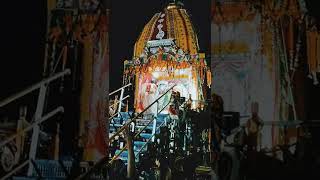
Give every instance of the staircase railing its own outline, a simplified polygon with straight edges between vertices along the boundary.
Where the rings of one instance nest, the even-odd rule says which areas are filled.
[[[124,93],[125,89],[126,88],[132,85],[131,83],[130,83],[126,85],[110,93],[109,92],[109,97],[118,92],[121,91],[120,94],[120,96],[119,101],[115,102],[115,103],[110,105],[109,107],[114,105],[119,104],[118,109],[119,110],[115,113],[116,115],[113,115],[112,118],[116,116],[117,114],[119,116],[120,113],[122,108],[123,102],[123,101],[131,96],[128,95],[124,97]]]
[[[118,108],[116,112],[114,114],[110,114],[110,112],[109,112],[110,118],[109,116],[107,124],[108,123],[114,127],[117,131],[117,129],[114,124],[113,119],[116,117],[122,116],[121,115],[120,113],[123,105],[123,101],[130,97],[130,95],[123,97],[124,95],[125,88],[126,88],[132,85],[131,83],[128,84],[110,93],[109,94],[109,98],[111,101],[111,96],[119,92],[120,90],[120,96],[119,100],[116,98],[115,97],[116,102],[113,102],[115,103],[109,105],[109,111],[113,108],[111,107],[116,107]]]
[[[141,112],[139,114],[132,118],[125,124],[113,135],[109,138],[109,142],[110,142],[115,139],[116,136],[120,135],[131,123],[135,121],[140,117],[141,117],[143,113],[144,113],[155,104],[159,102],[159,100],[170,92],[176,85],[174,85],[170,88],[163,94],[159,97],[152,103],[148,106]],[[123,153],[127,147],[127,143],[120,151],[117,155],[115,155],[109,162],[109,158],[110,157],[106,156],[100,160],[90,169],[85,173],[79,176],[77,179],[87,179],[94,171],[98,169],[102,166],[106,164],[110,164],[122,154],[120,153]],[[146,126],[135,135],[135,139],[151,122],[154,122],[155,118],[149,122]],[[170,103],[170,101],[168,104],[159,111],[158,110],[157,115],[161,113]],[[153,138],[154,134],[148,140],[148,142]]]
[[[138,152],[137,155],[139,155],[148,143],[152,140],[155,135],[156,134],[152,134],[152,135],[141,148]],[[162,127],[166,122],[164,122],[155,130],[159,130],[161,126]],[[110,161],[109,163],[111,163]]]
[[[1,101],[0,104],[0,108],[3,107],[8,104],[30,93],[37,89],[41,88],[41,87],[46,85],[50,83],[50,82],[55,80],[66,75],[70,75],[71,73],[70,69],[67,69],[62,72],[60,72],[48,78],[43,80],[20,92]]]
[[[137,138],[152,122],[156,122],[153,120],[157,119],[157,116],[170,104],[170,100],[169,103],[166,104],[161,110],[157,112],[156,117],[151,120],[141,129],[140,130],[138,133],[136,133],[133,139]],[[109,162],[109,164],[110,164],[120,156],[125,150],[126,148],[127,150],[127,143],[120,151],[119,153],[112,158]],[[139,155],[143,149],[146,145],[148,143],[152,140],[154,136],[156,131],[158,130],[154,128],[155,129],[152,134],[150,138],[145,142],[148,142],[144,145],[142,147],[138,153],[136,154]],[[154,102],[158,103],[158,102],[161,98],[161,97],[159,98]],[[173,87],[170,89],[163,95],[166,95]],[[159,127],[160,127],[165,124],[165,123],[166,122],[162,123]],[[152,105],[149,107],[149,105],[147,109],[150,108]],[[136,116],[139,117],[139,116],[140,115]],[[171,101],[171,98],[170,99]]]
[[[40,89],[39,92],[37,104],[33,122],[26,128],[19,132],[18,132],[0,143],[0,148],[4,146],[22,134],[27,132],[33,130],[30,149],[29,154],[29,159],[22,163],[17,167],[9,173],[2,177],[1,179],[5,179],[11,176],[29,163],[28,176],[31,176],[33,168],[32,161],[35,160],[38,144],[38,140],[40,131],[40,127],[39,125],[52,117],[60,112],[64,112],[64,108],[61,106],[50,112],[45,115],[43,115],[44,104],[48,85],[53,81],[57,79],[71,74],[70,69],[67,69],[62,72],[56,74],[48,78],[43,80],[36,84],[14,95],[7,98],[0,102],[0,107],[3,107],[12,102],[34,91],[35,90]]]
[[[110,141],[114,140],[116,136],[117,136],[127,128],[127,126],[128,126],[137,119],[144,113],[149,109],[155,104],[158,103],[159,100],[172,90],[175,86],[175,85],[170,88],[163,94],[159,97],[152,103],[148,106],[141,112],[137,115],[131,119],[125,124],[113,135],[109,138],[109,142]]]

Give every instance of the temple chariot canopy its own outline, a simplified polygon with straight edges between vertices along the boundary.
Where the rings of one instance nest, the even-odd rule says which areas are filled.
[[[124,84],[130,83],[133,78],[135,79],[135,108],[137,112],[140,112],[175,84],[173,91],[178,91],[182,97],[188,98],[191,96],[192,101],[194,99],[193,108],[197,107],[200,101],[204,100],[203,86],[205,82],[210,88],[211,80],[211,74],[210,69],[207,65],[204,54],[199,52],[198,38],[186,9],[181,4],[175,3],[171,3],[164,8],[162,12],[156,13],[144,27],[134,47],[134,51],[133,60],[124,62]],[[163,97],[159,107],[166,105],[170,98],[170,94],[168,94],[169,97]],[[154,113],[156,110],[156,104],[155,107],[150,108],[147,113]],[[162,111],[165,113],[168,111]]]

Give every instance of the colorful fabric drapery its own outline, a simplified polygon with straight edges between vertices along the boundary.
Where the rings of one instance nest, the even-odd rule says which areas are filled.
[[[248,72],[246,64],[246,61],[229,61],[225,62],[213,62],[212,66],[214,70],[213,73],[213,80],[212,91],[222,97],[224,102],[224,109],[227,111],[232,111],[241,112],[241,114],[249,114],[249,104],[248,99],[249,101],[248,90]]]
[[[81,96],[82,98],[81,105],[82,113],[81,120],[85,136],[87,136],[87,140],[84,153],[84,160],[97,161],[107,154],[108,141],[106,116],[107,102],[106,103],[108,88],[108,70],[109,66],[108,51],[108,39],[106,30],[105,28],[107,15],[102,15],[99,20],[100,25],[98,29],[85,38],[84,44],[83,61],[83,87]]]
[[[81,138],[81,143],[84,148],[84,155],[83,159],[87,161],[96,161],[103,157],[107,154],[108,142],[108,128],[106,122],[107,116],[107,112],[108,77],[109,60],[108,57],[108,11],[100,9],[98,9],[98,1],[92,0],[85,1],[75,0],[73,1],[62,0],[55,2],[51,0],[48,4],[52,9],[49,32],[49,39],[52,44],[51,51],[55,52],[58,47],[62,46],[62,68],[64,69],[67,61],[72,60],[81,62],[81,72],[80,99],[80,112],[75,112],[80,114],[79,127],[73,127],[79,129],[79,135]],[[82,44],[81,53],[75,52],[76,56],[81,55],[75,60],[69,58],[69,51],[67,51],[70,47],[66,47],[75,42]],[[72,9],[76,7],[81,9],[81,13]],[[54,5],[57,9],[54,10]]]
[[[292,69],[296,68],[299,58],[300,44],[295,42],[295,35],[299,34],[298,29],[296,24],[300,23],[301,13],[298,4],[296,0],[284,0],[280,1],[255,1],[244,3],[239,3],[235,1],[223,1],[218,5],[213,6],[212,47],[213,61],[220,65],[212,67],[213,77],[213,89],[215,94],[219,88],[219,92],[226,97],[225,109],[230,111],[237,110],[243,115],[251,114],[243,109],[236,109],[233,107],[245,107],[244,104],[249,104],[253,101],[259,102],[260,109],[259,114],[263,121],[287,121],[292,120],[296,117],[290,77],[289,64]],[[266,136],[262,141],[265,147],[271,147],[282,142],[280,136],[282,130],[275,125],[264,127],[262,134]],[[232,67],[233,61],[238,60],[240,56],[243,60],[244,68],[248,70],[245,91],[243,89],[244,85],[240,85],[242,81],[236,78],[236,73],[240,73],[240,69],[233,68],[223,68],[222,64],[229,64],[228,66]],[[230,106],[232,101],[236,102],[236,99],[231,100],[234,95],[238,96],[241,91],[247,92],[241,94],[237,101],[242,101],[241,105]],[[241,90],[235,94],[231,95],[232,88]],[[224,79],[219,79],[219,74],[223,74]],[[285,24],[288,24],[287,30],[283,29]],[[284,37],[284,32],[289,32],[287,37]],[[221,88],[217,81],[221,81]],[[226,89],[230,89],[230,93],[226,95],[229,91]],[[259,7],[261,11],[255,8]]]
[[[320,33],[318,33],[316,28],[315,27],[312,29],[307,31],[307,54],[309,69],[309,77],[313,79],[314,80],[314,84],[317,85],[319,83],[317,77],[316,73],[319,72],[320,72]]]
[[[87,153],[85,159],[92,160],[98,160],[103,157],[107,154],[107,143],[108,135],[107,137],[106,112],[107,102],[105,101],[108,87],[107,75],[108,71],[108,59],[106,59],[107,53],[106,49],[104,49],[100,46],[101,47],[96,47],[95,51],[97,56],[94,60],[95,61],[93,69],[93,77],[92,81],[94,82],[92,87],[90,107],[90,120],[93,124],[97,123],[98,127],[91,126],[89,125],[87,134],[89,134],[89,138],[93,139],[88,139],[87,146],[86,145]],[[99,38],[96,43],[99,44],[98,42],[107,40],[103,38]],[[98,151],[96,155],[93,151]]]
[[[250,4],[249,3],[241,2],[233,3],[229,3],[225,2],[227,3],[222,3],[222,5],[220,7],[217,3],[213,3],[212,11],[213,17],[213,22],[217,23],[215,24],[234,23],[240,21],[250,21],[254,19],[255,13],[250,6]]]

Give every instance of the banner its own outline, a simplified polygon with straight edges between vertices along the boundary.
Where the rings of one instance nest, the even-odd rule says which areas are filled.
[[[97,9],[103,7],[101,3],[105,3],[105,1],[91,0],[48,0],[48,11],[51,11],[49,26],[49,32],[50,47],[48,51],[56,56],[61,48],[60,45],[61,42],[78,42],[82,48],[80,48],[79,58],[69,59],[77,62],[72,62],[75,68],[80,60],[81,64],[81,73],[76,73],[76,70],[72,71],[74,77],[79,76],[80,82],[80,106],[79,110],[71,113],[80,113],[79,126],[74,129],[79,128],[80,143],[84,150],[84,161],[96,161],[107,155],[108,135],[107,116],[109,80],[109,65],[108,30],[108,9],[105,14],[105,9]],[[44,69],[47,71],[53,69],[50,64],[46,59]],[[67,59],[67,57],[74,57],[70,53],[63,61],[63,70],[65,67]],[[78,57],[78,48],[74,56]],[[75,103],[74,106],[79,105]]]
[[[84,43],[83,76],[81,113],[83,113],[81,117],[83,125],[83,135],[86,136],[84,155],[84,160],[89,161],[97,161],[106,155],[107,155],[108,135],[107,120],[107,113],[106,111],[108,106],[106,101],[108,94],[109,83],[108,74],[109,64],[108,51],[108,36],[106,27],[107,17],[104,15],[100,17],[100,25],[97,31],[93,32]]]
[[[260,15],[256,14],[249,19],[251,20],[240,20],[233,22],[227,22],[219,24],[213,22],[211,31],[212,53],[213,54],[212,61],[212,91],[216,93],[222,97],[224,101],[224,111],[235,111],[240,113],[240,116],[249,117],[240,119],[240,123],[244,124],[251,115],[251,102],[259,102],[259,116],[264,121],[273,121],[278,120],[275,103],[277,98],[276,93],[276,79],[274,75],[276,70],[274,64],[266,58],[266,56],[261,53],[261,32],[259,31],[260,19]],[[262,133],[262,147],[270,147],[273,145],[272,140],[272,134],[277,134],[272,131],[272,126],[264,126]]]

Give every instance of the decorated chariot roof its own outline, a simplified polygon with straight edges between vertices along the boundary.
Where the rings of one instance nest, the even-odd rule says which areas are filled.
[[[182,5],[178,5],[174,3],[170,3],[163,11],[155,14],[151,19],[145,26],[142,31],[138,39],[135,44],[134,51],[134,57],[139,57],[143,56],[146,47],[155,46],[163,46],[167,45],[172,46],[172,45],[176,46],[180,49],[185,53],[192,55],[197,54],[199,50],[198,39],[191,21],[186,9],[184,9]]]

